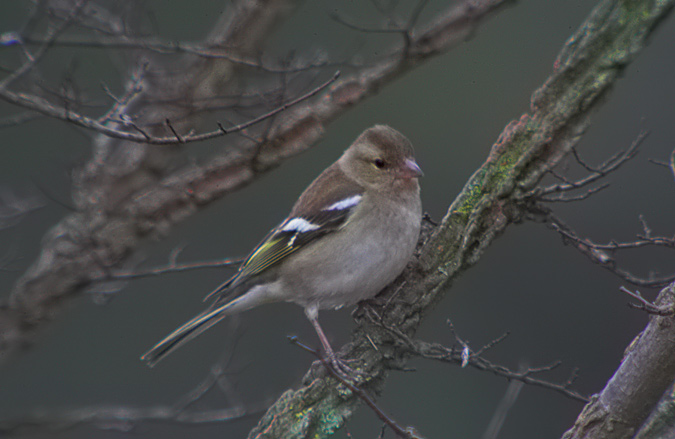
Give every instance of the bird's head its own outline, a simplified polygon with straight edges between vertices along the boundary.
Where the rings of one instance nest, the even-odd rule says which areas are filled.
[[[399,132],[386,125],[376,125],[362,133],[345,152],[340,160],[340,165],[344,172],[364,187],[377,190],[389,190],[393,187],[417,188],[417,179],[424,175],[414,159],[414,152],[411,142]]]

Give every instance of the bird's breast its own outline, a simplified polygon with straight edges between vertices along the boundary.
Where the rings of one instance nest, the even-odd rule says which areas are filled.
[[[421,206],[417,203],[391,203],[362,214],[356,213],[345,228],[326,236],[313,244],[284,266],[284,277],[285,287],[289,292],[289,300],[304,306],[315,305],[321,309],[334,308],[353,304],[361,300],[373,297],[402,272],[414,251],[419,235],[421,216]]]

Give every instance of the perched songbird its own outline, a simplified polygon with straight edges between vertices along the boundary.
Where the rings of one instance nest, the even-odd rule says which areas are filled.
[[[422,214],[418,178],[423,175],[413,156],[413,147],[407,138],[389,126],[377,125],[363,132],[337,161],[325,170],[301,195],[287,219],[269,233],[244,262],[236,275],[221,285],[207,297],[218,296],[209,308],[176,330],[143,355],[142,359],[152,366],[178,347],[200,334],[227,316],[244,311],[265,303],[284,301],[294,302],[303,307],[308,318],[316,330],[328,358],[334,366],[341,366],[318,322],[318,310],[340,307],[373,297],[402,272],[413,253],[418,239]]]

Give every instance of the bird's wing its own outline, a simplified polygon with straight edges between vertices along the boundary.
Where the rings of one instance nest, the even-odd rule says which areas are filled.
[[[346,224],[349,218],[362,200],[364,189],[355,183],[348,185],[343,184],[326,186],[321,180],[328,178],[333,173],[342,171],[330,169],[326,172],[306,189],[294,207],[289,217],[269,233],[247,258],[240,268],[237,274],[209,294],[207,298],[232,288],[278,264],[286,258],[321,237],[338,230]],[[310,198],[312,202],[302,202]]]

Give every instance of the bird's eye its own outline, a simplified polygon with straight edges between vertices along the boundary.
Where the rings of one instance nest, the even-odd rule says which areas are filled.
[[[383,159],[379,158],[376,158],[373,163],[377,168],[381,169],[385,167],[385,163]]]

